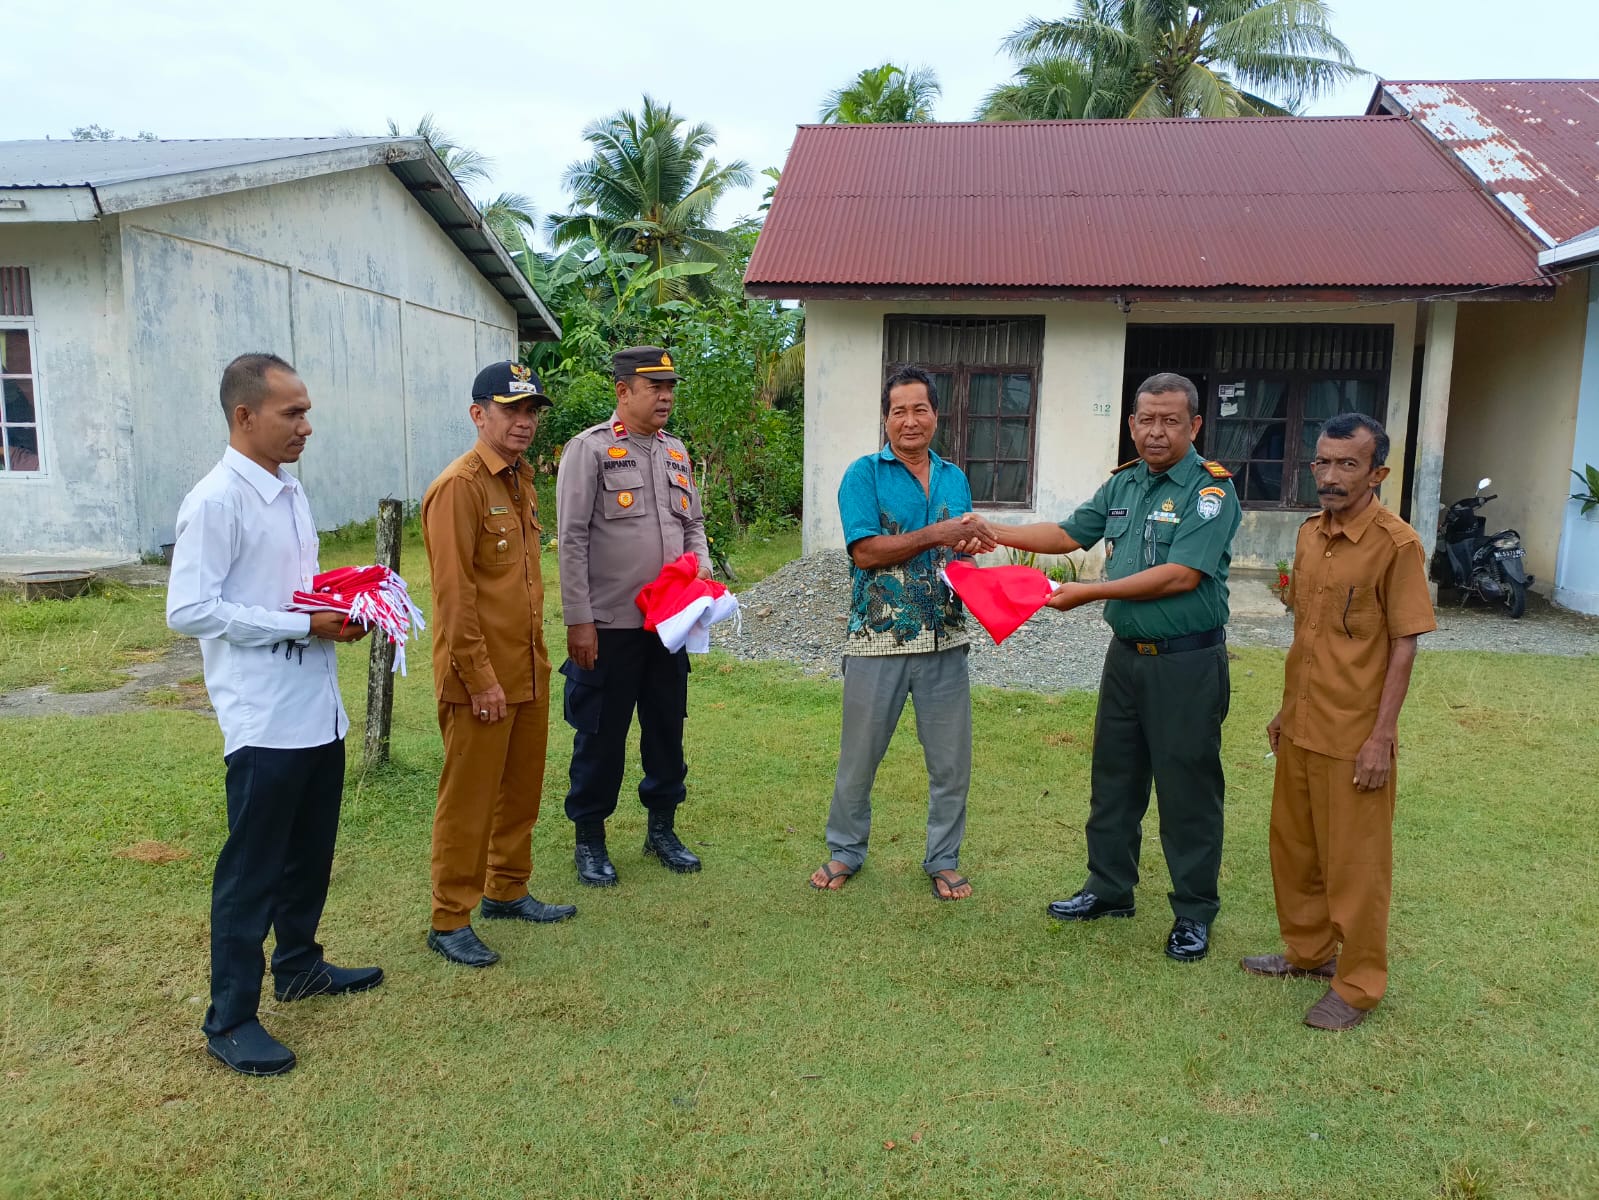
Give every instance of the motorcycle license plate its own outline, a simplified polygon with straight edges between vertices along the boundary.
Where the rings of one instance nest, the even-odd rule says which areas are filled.
[[[1520,549],[1512,550],[1500,550],[1494,552],[1494,559],[1502,559],[1519,558],[1524,557],[1524,550]]]

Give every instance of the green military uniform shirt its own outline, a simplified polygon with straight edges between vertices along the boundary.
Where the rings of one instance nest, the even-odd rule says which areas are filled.
[[[1090,500],[1076,509],[1060,528],[1086,549],[1105,538],[1107,579],[1118,580],[1163,563],[1176,563],[1199,571],[1203,578],[1195,589],[1178,595],[1148,600],[1107,600],[1104,616],[1117,637],[1154,641],[1202,633],[1225,625],[1229,618],[1227,582],[1231,542],[1242,518],[1239,504],[1226,468],[1205,461],[1191,447],[1187,456],[1162,473],[1153,473],[1143,461],[1118,469]]]

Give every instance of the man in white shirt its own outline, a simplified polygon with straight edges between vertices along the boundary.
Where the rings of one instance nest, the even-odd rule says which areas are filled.
[[[334,642],[359,640],[365,631],[335,612],[295,613],[284,610],[295,590],[309,590],[317,567],[318,539],[302,487],[282,466],[298,461],[311,431],[307,389],[290,364],[271,354],[246,354],[229,363],[221,379],[221,404],[229,425],[229,444],[220,463],[194,487],[179,509],[166,616],[172,630],[200,639],[207,688],[223,733],[229,834],[218,859],[213,882],[211,940],[211,1003],[203,1026],[211,1054],[241,1074],[276,1075],[294,1068],[296,1056],[261,1027],[257,1015],[263,975],[262,947],[269,926],[276,932],[272,968],[278,1001],[360,991],[382,982],[381,968],[344,969],[326,962],[315,936],[327,893],[341,801],[348,722],[338,688]]]

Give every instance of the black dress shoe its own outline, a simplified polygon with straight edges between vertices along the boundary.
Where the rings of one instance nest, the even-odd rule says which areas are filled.
[[[1174,922],[1165,947],[1165,954],[1172,959],[1186,962],[1199,961],[1208,955],[1208,923],[1179,916]]]
[[[576,915],[576,906],[548,904],[527,895],[513,901],[499,901],[484,897],[480,909],[480,917],[484,919],[515,919],[538,923],[552,923],[566,920]]]
[[[652,814],[643,847],[643,854],[657,856],[661,864],[676,873],[689,873],[701,871],[701,859],[686,848],[675,832],[669,818],[663,821]]]
[[[209,1053],[234,1071],[250,1076],[270,1076],[283,1074],[294,1068],[297,1060],[293,1052],[269,1034],[257,1020],[251,1019],[224,1034],[208,1036],[207,1048]]]
[[[608,856],[604,841],[579,841],[575,844],[574,859],[580,883],[593,887],[610,887],[618,885],[618,876]]]
[[[345,968],[324,961],[312,970],[289,976],[274,976],[276,999],[281,1002],[290,1002],[315,996],[354,993],[371,989],[379,985],[384,977],[381,967]]]
[[[444,932],[430,930],[427,937],[427,946],[454,964],[477,968],[488,967],[499,961],[499,955],[484,944],[469,925],[452,931]]]
[[[1051,902],[1047,908],[1048,915],[1058,919],[1084,921],[1108,917],[1131,918],[1135,912],[1135,903],[1130,900],[1124,903],[1116,903],[1104,900],[1092,892],[1083,889],[1068,899]]]

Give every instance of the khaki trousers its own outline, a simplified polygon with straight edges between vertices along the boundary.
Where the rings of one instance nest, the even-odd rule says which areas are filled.
[[[1305,751],[1285,736],[1279,742],[1270,826],[1269,847],[1278,918],[1288,960],[1297,967],[1312,968],[1339,957],[1332,988],[1351,1006],[1365,1011],[1374,1008],[1385,992],[1387,981],[1387,934],[1392,882],[1392,829],[1395,799],[1395,768],[1383,789],[1363,792],[1353,786],[1355,763]]]
[[[538,681],[539,695],[536,700],[508,705],[508,717],[489,725],[477,717],[469,704],[438,703],[445,753],[432,834],[432,927],[443,933],[469,925],[471,912],[484,896],[508,902],[527,894],[531,868],[531,834],[541,802],[548,733],[548,675]]]

